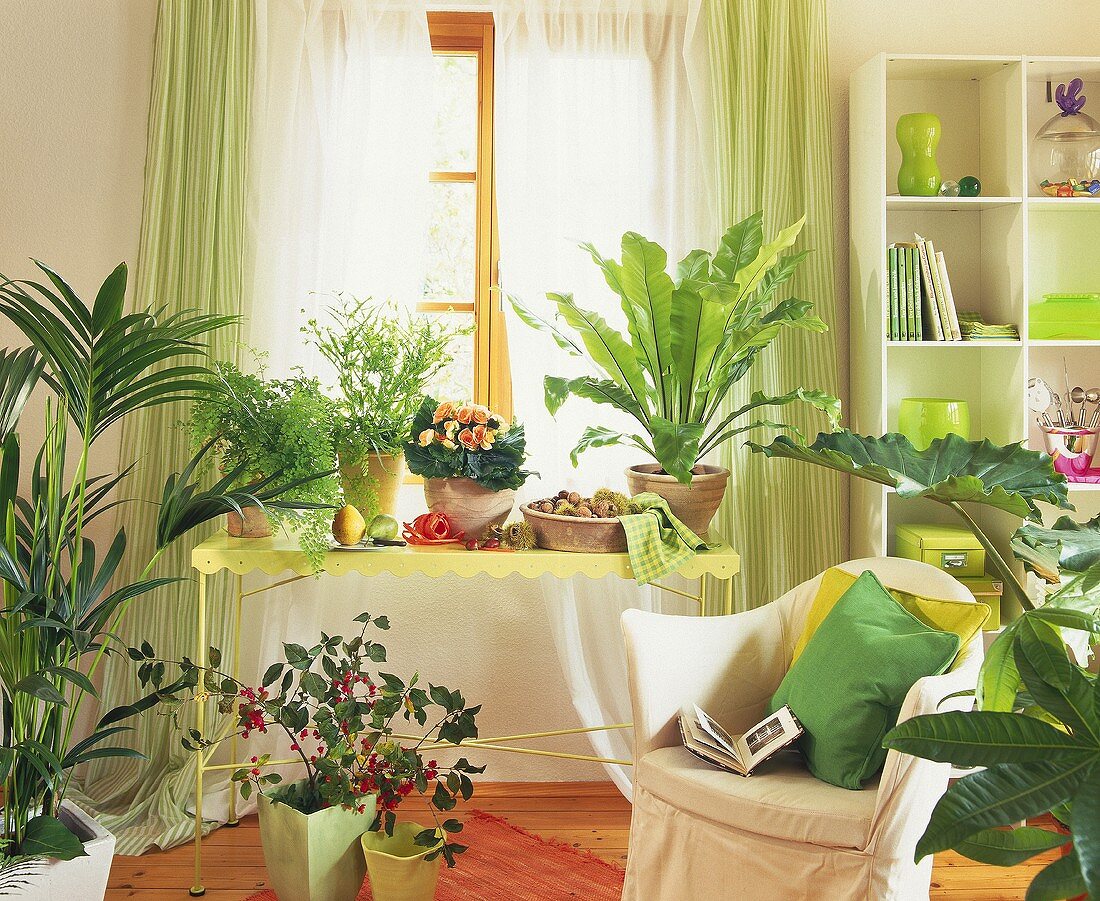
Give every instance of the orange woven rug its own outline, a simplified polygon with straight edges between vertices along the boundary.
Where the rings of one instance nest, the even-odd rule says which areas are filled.
[[[435,901],[600,901],[620,901],[625,873],[622,869],[593,855],[562,843],[540,838],[510,824],[505,820],[476,810],[466,819],[464,831],[457,836],[470,849],[459,857],[457,866],[450,870],[443,864]],[[278,901],[274,891],[267,890],[249,897],[246,901]],[[373,901],[368,879],[364,885],[357,901]]]

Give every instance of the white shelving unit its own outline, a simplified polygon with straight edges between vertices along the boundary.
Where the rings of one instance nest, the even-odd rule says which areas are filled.
[[[1086,111],[1100,117],[1100,58],[880,54],[852,74],[850,97],[851,428],[865,435],[896,431],[899,400],[914,395],[964,398],[970,405],[972,438],[986,437],[997,443],[1023,442],[1040,449],[1043,440],[1025,400],[1028,379],[1039,375],[1056,387],[1063,385],[1063,357],[1074,385],[1100,387],[1100,341],[1035,341],[1028,338],[1028,307],[1047,293],[1100,291],[1100,199],[1052,198],[1043,195],[1027,168],[1032,135],[1058,108],[1047,100],[1047,82],[1085,81]],[[888,299],[886,248],[890,242],[912,240],[914,231],[931,238],[946,255],[957,307],[981,312],[989,322],[1017,322],[1022,340],[1002,344],[889,341],[884,325]],[[894,136],[897,118],[906,112],[933,112],[943,123],[937,158],[944,179],[976,175],[984,191],[978,198],[902,197],[896,191],[901,155]],[[851,535],[853,556],[893,553],[895,525],[907,522],[955,522],[939,505],[899,499],[894,493],[855,479],[851,489]],[[983,510],[982,522],[1005,552],[1018,521],[998,511]],[[1071,485],[1070,499],[1084,515],[1100,510],[1100,485]]]

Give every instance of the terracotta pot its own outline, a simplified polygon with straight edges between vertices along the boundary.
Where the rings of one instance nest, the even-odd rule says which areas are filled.
[[[340,482],[346,503],[356,507],[368,523],[379,513],[394,514],[399,490],[405,478],[406,468],[403,454],[380,454],[371,452],[353,461],[346,454],[340,454],[339,463]]]
[[[635,465],[626,470],[627,484],[632,495],[644,492],[652,492],[665,499],[673,515],[699,536],[704,536],[708,530],[714,515],[722,502],[730,475],[729,470],[721,467],[699,464],[694,468],[692,481],[687,484],[680,483],[672,476],[662,472],[660,466],[656,463]]]
[[[374,901],[431,901],[435,896],[442,856],[437,856],[433,861],[425,861],[424,857],[436,848],[416,845],[414,839],[425,828],[411,821],[395,825],[392,836],[387,836],[383,830],[365,833],[360,837]]]
[[[481,540],[495,527],[502,525],[508,517],[514,505],[515,491],[511,489],[493,491],[468,478],[454,477],[439,479],[427,479],[424,483],[424,496],[430,512],[445,513],[455,528],[465,532],[466,537]]]
[[[534,531],[539,548],[559,551],[593,553],[621,553],[627,550],[626,534],[622,525],[617,518],[582,518],[548,514],[531,508],[525,504],[521,508],[522,514]]]
[[[242,507],[244,517],[232,510],[227,513],[227,529],[229,537],[242,538],[264,538],[272,536],[272,528],[265,511],[261,508],[253,506]]]
[[[368,829],[375,815],[375,803],[371,799],[364,814],[334,806],[307,815],[285,804],[275,802],[264,792],[258,796],[259,828],[265,863],[271,886],[279,898],[291,901],[353,901],[359,894],[365,873],[365,862],[360,847],[360,838]]]

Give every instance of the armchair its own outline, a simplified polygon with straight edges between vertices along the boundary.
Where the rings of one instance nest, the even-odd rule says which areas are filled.
[[[948,781],[950,766],[889,752],[881,777],[855,792],[816,780],[801,762],[782,754],[750,778],[740,777],[707,765],[682,748],[676,720],[681,708],[696,702],[736,734],[756,723],[791,664],[792,652],[821,579],[818,575],[762,608],[721,618],[675,617],[628,609],[622,617],[634,720],[635,758],[632,825],[623,901],[691,901],[727,898],[743,901],[792,901],[796,899],[928,901],[932,859],[913,863],[915,845]],[[868,558],[845,563],[842,568],[857,575],[871,569],[887,587],[935,597],[973,601],[971,593],[951,576],[924,563],[896,558]],[[899,719],[934,712],[947,694],[974,687],[983,654],[980,632],[961,653],[949,673],[919,680],[906,696]],[[966,698],[946,702],[940,709],[963,709]]]

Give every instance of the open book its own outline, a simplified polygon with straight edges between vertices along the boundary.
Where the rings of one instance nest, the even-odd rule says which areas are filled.
[[[693,705],[692,711],[684,710],[678,720],[684,746],[700,759],[738,775],[749,776],[760,763],[789,745],[804,733],[803,727],[788,706],[784,706],[738,737],[734,738],[698,706]]]

